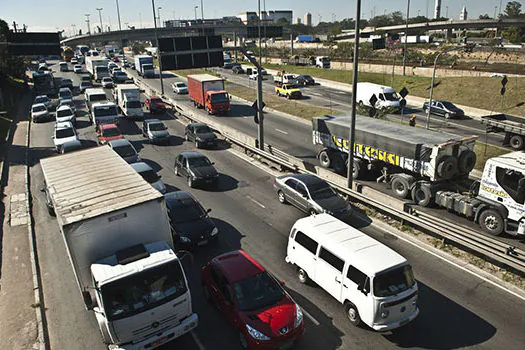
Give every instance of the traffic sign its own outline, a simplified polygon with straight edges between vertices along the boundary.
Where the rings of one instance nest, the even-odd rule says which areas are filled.
[[[160,38],[158,43],[160,53],[160,57],[163,70],[172,70],[193,68],[214,67],[224,65],[224,56],[222,50],[222,36],[193,36],[191,37],[182,37]]]
[[[400,91],[399,94],[403,99],[409,94],[409,91],[405,88],[407,87],[403,87]]]
[[[256,111],[258,111],[258,107],[257,100],[255,100],[251,107]],[[263,110],[266,105],[263,100],[261,111],[262,110]]]
[[[6,34],[7,48],[9,55],[16,56],[50,55],[60,55],[60,38],[58,32],[54,33],[42,32],[29,33],[25,32],[20,33],[8,32]]]
[[[375,108],[375,105],[378,100],[377,96],[374,93],[369,100],[370,103],[373,108]]]
[[[508,80],[506,74],[501,81],[502,87],[505,87],[506,83],[507,85]]]

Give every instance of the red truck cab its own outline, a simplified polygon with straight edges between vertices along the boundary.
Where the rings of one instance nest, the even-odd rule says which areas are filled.
[[[145,99],[144,104],[147,110],[151,112],[152,113],[164,112],[167,108],[168,106],[160,97],[156,96],[152,96],[150,97]]]
[[[210,114],[217,114],[221,115],[226,114],[230,111],[230,97],[224,88],[224,79],[216,77],[209,74],[188,75],[188,93],[190,98],[196,107],[205,109]]]

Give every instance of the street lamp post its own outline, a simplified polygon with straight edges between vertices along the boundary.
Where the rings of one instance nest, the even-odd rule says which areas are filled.
[[[197,21],[197,8],[199,8],[199,6],[194,6],[195,21],[196,23]]]
[[[204,19],[203,6],[203,0],[201,0],[201,6],[200,4],[201,12],[201,19],[204,23]]]
[[[407,50],[408,30],[409,11],[410,7],[410,0],[407,0],[407,5],[406,20],[405,31],[405,35],[403,55],[403,76],[407,75],[406,74],[406,58]]]
[[[89,35],[91,34],[90,29],[90,18],[89,20],[90,14],[85,14],[86,18],[85,22],[87,23],[87,34]]]
[[[154,0],[152,0],[152,7],[154,23],[154,28],[155,40],[157,48],[157,56],[159,68],[159,72],[161,88],[161,95],[164,95],[164,89],[162,73],[162,68],[161,53],[159,48],[158,37],[157,25],[156,21],[155,6]]]
[[[163,7],[159,7],[157,8],[158,22],[158,26],[162,28],[163,27],[161,19],[160,11],[162,8]]]
[[[119,30],[120,31],[122,30],[121,25],[121,21],[119,7],[119,2],[120,1],[116,0],[117,14],[118,18]]]
[[[96,8],[96,9],[99,13],[100,27],[100,31],[102,34],[103,30],[102,20],[101,11],[104,9],[102,8]]]

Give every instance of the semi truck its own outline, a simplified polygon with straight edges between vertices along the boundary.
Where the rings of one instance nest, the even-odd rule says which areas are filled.
[[[61,55],[62,59],[67,62],[70,62],[71,60],[74,56],[74,52],[72,48],[70,47],[62,47],[61,52],[62,50]]]
[[[503,145],[508,145],[515,150],[522,150],[525,144],[525,118],[521,117],[504,114],[494,114],[496,115],[481,116],[481,123],[487,125],[487,132],[505,133],[505,137],[503,141]]]
[[[153,62],[153,57],[148,55],[137,55],[134,57],[135,63],[135,68],[137,71],[139,76],[143,76],[145,78],[154,78],[155,74]]]
[[[106,145],[44,160],[40,163],[44,175],[46,199],[49,211],[55,215],[86,310],[93,310],[104,342],[111,349],[153,349],[191,331],[198,325],[198,316],[193,311],[190,291],[181,262],[173,249],[173,242],[163,196],[148,183],[115,152]],[[76,179],[72,188],[71,178]]]
[[[132,84],[127,84],[123,85],[117,85],[114,91],[114,96],[115,102],[119,108],[126,117],[135,118],[142,118],[144,115],[140,98],[140,91],[138,87]]]
[[[188,93],[190,98],[197,108],[203,108],[210,114],[227,114],[230,110],[230,95],[225,91],[224,84],[224,80],[220,78],[207,74],[198,74],[196,75],[190,75],[187,77],[188,83]]]
[[[40,95],[46,95],[51,97],[57,94],[57,89],[55,83],[54,78],[52,73],[48,71],[39,71],[37,72],[33,72],[32,77],[33,84],[34,88],[34,92],[37,96]]]
[[[85,64],[87,72],[89,72],[93,79],[97,81],[101,81],[105,77],[111,77],[108,68],[108,59],[104,57],[91,55],[85,58]]]
[[[298,43],[309,43],[320,42],[320,39],[312,35],[298,35],[296,38],[295,42]]]

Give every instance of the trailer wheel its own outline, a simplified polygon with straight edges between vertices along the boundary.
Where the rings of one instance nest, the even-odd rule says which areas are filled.
[[[479,224],[482,229],[489,234],[494,236],[498,236],[502,233],[504,228],[502,215],[497,211],[493,209],[487,209],[480,214],[479,220]]]
[[[433,196],[430,187],[423,184],[417,184],[412,188],[411,195],[412,199],[417,205],[425,207],[429,206],[431,204]]]
[[[476,162],[477,158],[476,153],[470,150],[464,150],[460,155],[458,159],[458,168],[460,173],[463,174],[467,174],[474,169]]]
[[[523,148],[524,144],[524,140],[522,136],[520,135],[513,135],[510,139],[509,143],[512,149],[516,150],[520,150]]]
[[[329,154],[325,149],[324,151],[320,152],[318,157],[320,162],[321,166],[325,168],[330,168],[332,164],[332,160]]]
[[[362,161],[359,159],[354,159],[353,163],[352,174],[353,179],[357,179],[361,177],[362,171]]]
[[[455,157],[451,156],[444,156],[440,161],[437,167],[437,172],[439,176],[443,179],[449,179],[453,177],[457,173],[458,169],[458,165],[457,160]]]
[[[409,194],[410,190],[410,186],[407,180],[407,179],[398,176],[393,179],[391,183],[392,190],[395,195],[400,198],[406,198]]]

